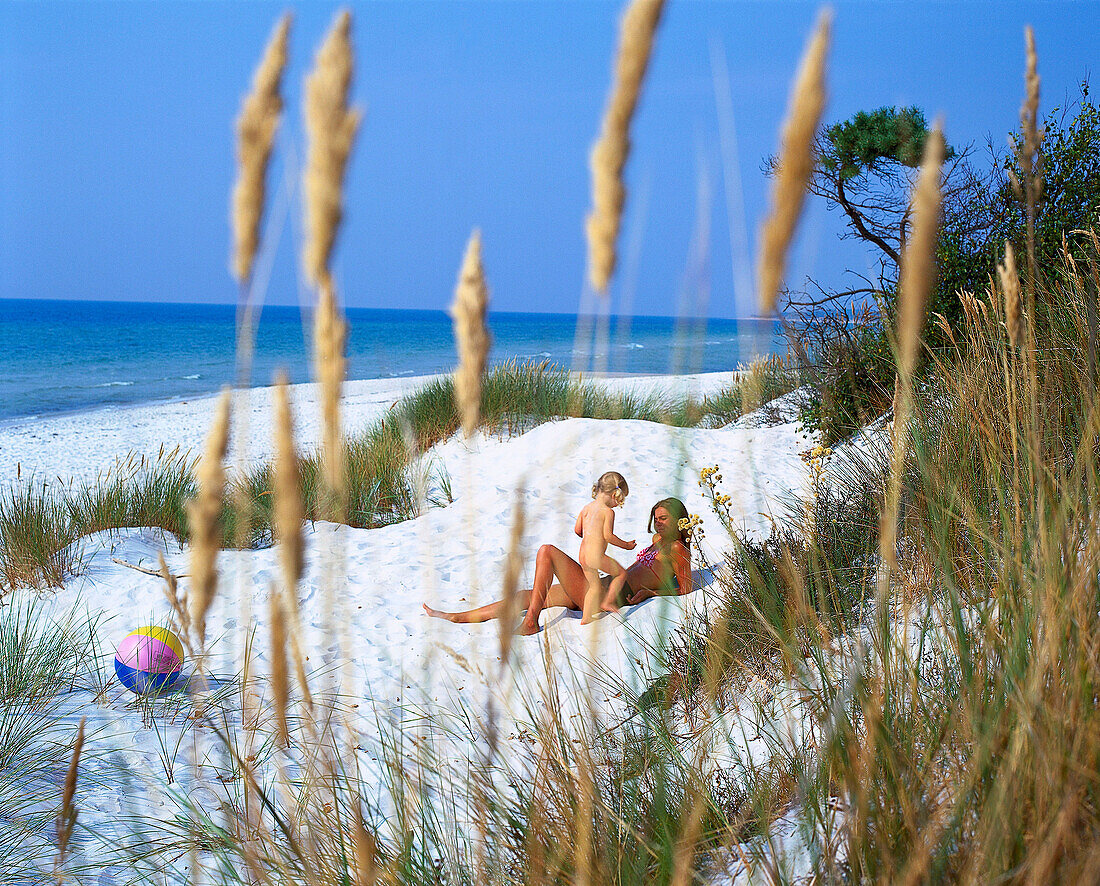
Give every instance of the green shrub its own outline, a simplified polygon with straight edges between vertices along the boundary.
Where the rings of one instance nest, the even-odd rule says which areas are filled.
[[[882,316],[869,308],[840,313],[826,320],[817,319],[791,329],[787,334],[799,355],[799,369],[802,380],[809,387],[809,395],[802,409],[801,420],[805,426],[820,432],[823,445],[832,446],[888,411],[893,400],[895,367],[889,331]]]

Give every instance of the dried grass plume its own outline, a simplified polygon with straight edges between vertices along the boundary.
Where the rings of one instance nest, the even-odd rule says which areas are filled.
[[[163,554],[158,552],[159,573],[165,583],[165,594],[171,609],[175,627],[179,630],[182,642],[188,654],[194,655],[195,651],[191,641],[193,636],[190,613],[186,597],[180,597],[177,577],[170,572]]]
[[[1025,30],[1026,51],[1025,100],[1021,108],[1021,129],[1024,140],[1023,149],[1020,153],[1019,161],[1022,171],[1027,177],[1039,171],[1039,152],[1045,133],[1038,126],[1038,111],[1041,80],[1037,72],[1037,52],[1032,28],[1028,25]]]
[[[296,588],[304,567],[304,547],[302,529],[304,514],[302,499],[299,463],[294,436],[293,420],[289,401],[287,376],[281,372],[276,380],[275,397],[274,517],[273,522],[274,535],[279,547],[278,554],[285,584],[289,588]]]
[[[340,408],[342,385],[346,372],[345,346],[347,327],[338,310],[334,292],[328,280],[321,284],[320,298],[314,317],[314,352],[316,376],[321,385],[322,401],[322,428],[323,474],[325,495],[323,512],[327,519],[343,519],[347,485],[344,467],[344,446],[341,429]]]
[[[348,108],[347,100],[353,69],[353,60],[350,42],[350,14],[345,10],[338,17],[316,56],[314,69],[306,81],[305,123],[309,142],[304,183],[306,218],[306,239],[303,260],[308,279],[316,286],[328,281],[330,259],[343,210],[342,188],[347,162],[361,118],[360,111]]]
[[[769,315],[774,311],[785,269],[786,255],[802,209],[806,190],[815,162],[813,143],[826,101],[825,80],[825,63],[830,37],[831,13],[825,9],[819,17],[817,28],[804,54],[792,92],[771,188],[770,209],[762,231],[762,245],[758,268],[758,301],[762,315]]]
[[[459,360],[454,376],[455,397],[465,436],[469,437],[478,426],[482,378],[491,342],[491,337],[485,321],[489,296],[482,267],[480,232],[476,229],[470,237],[460,271],[451,311]]]
[[[221,518],[226,477],[223,463],[228,445],[230,418],[230,394],[226,389],[218,401],[214,422],[208,435],[204,453],[198,467],[198,492],[196,498],[188,503],[188,521],[191,538],[189,603],[191,622],[197,639],[196,648],[202,650],[205,638],[206,614],[214,598],[217,582],[216,558],[222,541]]]
[[[886,502],[879,524],[880,555],[887,568],[879,576],[880,604],[884,605],[885,595],[889,589],[889,572],[896,568],[896,543],[900,489],[908,444],[907,430],[912,401],[912,376],[919,345],[927,297],[935,279],[935,246],[941,211],[941,175],[945,146],[938,121],[926,141],[919,175],[911,197],[913,220],[911,233],[902,256],[898,314],[898,380],[895,390],[892,467]]]
[[[237,142],[238,178],[233,192],[231,220],[234,241],[233,274],[243,284],[250,277],[258,248],[266,191],[265,176],[283,106],[280,85],[287,58],[287,44],[291,17],[286,13],[277,25],[254,75],[251,93],[244,99],[237,123]]]
[[[312,697],[309,689],[300,642],[301,628],[297,591],[297,586],[304,570],[305,554],[302,526],[304,519],[300,471],[288,393],[288,378],[281,372],[276,380],[275,401],[274,515],[273,526],[283,578],[285,614],[288,621],[289,644],[298,682],[308,709],[312,709]]]
[[[935,246],[941,212],[941,170],[944,158],[945,144],[938,122],[927,137],[920,172],[912,196],[912,228],[901,262],[898,324],[899,368],[903,386],[907,383],[915,364],[927,297],[935,281]]]
[[[517,596],[525,559],[525,555],[521,548],[526,518],[523,492],[520,488],[517,493],[508,551],[506,558],[502,587],[503,612],[498,620],[501,660],[501,669],[507,665],[515,633],[515,622],[522,604]]]
[[[72,755],[64,783],[61,808],[55,823],[57,842],[57,851],[55,856],[54,875],[59,885],[64,880],[61,871],[69,854],[69,846],[74,831],[78,813],[75,803],[75,795],[79,765],[84,742],[85,718],[81,717]]]
[[[1005,256],[1003,264],[999,264],[997,268],[1004,296],[1005,316],[1008,337],[1011,348],[1015,348],[1019,340],[1021,331],[1021,303],[1020,282],[1017,270],[1014,253],[1010,242],[1005,240]]]
[[[1034,330],[1031,322],[1035,314],[1035,290],[1037,269],[1035,250],[1035,221],[1038,203],[1042,193],[1043,171],[1041,147],[1046,132],[1038,126],[1038,114],[1040,87],[1040,78],[1037,71],[1037,54],[1033,30],[1029,25],[1025,30],[1026,49],[1025,100],[1021,108],[1021,128],[1024,144],[1015,146],[1023,182],[1010,174],[1017,197],[1024,201],[1026,216],[1026,239],[1028,264],[1026,280],[1027,315],[1029,322],[1027,329],[1029,360],[1032,364],[1029,376],[1034,376]],[[1034,390],[1031,401],[1034,407]]]
[[[599,293],[605,293],[616,264],[616,246],[626,194],[622,175],[630,150],[629,127],[638,99],[650,56],[655,33],[665,0],[633,0],[621,18],[619,45],[616,58],[614,82],[602,124],[601,132],[590,156],[593,207],[586,221],[590,285]]]
[[[289,734],[287,718],[289,703],[289,685],[287,661],[287,629],[286,608],[278,589],[272,586],[269,599],[270,637],[271,652],[270,675],[274,708],[276,719],[276,740],[279,747],[285,748],[289,746]]]
[[[346,365],[344,354],[346,326],[337,309],[329,262],[342,215],[344,174],[361,115],[348,107],[347,101],[353,70],[353,60],[350,42],[350,15],[346,10],[339,15],[316,56],[314,69],[306,81],[306,127],[309,142],[304,183],[307,233],[303,261],[308,279],[321,290],[314,322],[315,371],[322,388],[324,491],[322,512],[328,519],[342,520],[346,495],[343,446],[340,428],[339,404]]]

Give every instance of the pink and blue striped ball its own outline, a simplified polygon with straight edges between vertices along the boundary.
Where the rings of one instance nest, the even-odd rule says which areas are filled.
[[[163,627],[145,626],[133,631],[124,638],[117,648],[114,667],[120,682],[129,690],[139,695],[156,694],[173,691],[181,677],[184,655],[181,640],[171,631]]]

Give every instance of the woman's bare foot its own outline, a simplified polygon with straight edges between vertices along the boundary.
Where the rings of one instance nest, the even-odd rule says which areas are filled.
[[[585,625],[593,623],[596,619],[596,617],[583,616],[580,622],[581,625]]]
[[[446,620],[456,623],[456,619],[453,613],[432,609],[426,604],[422,604],[425,611],[429,616]]]
[[[601,604],[601,611],[609,613],[620,613],[620,608],[615,602],[611,597],[606,597]]]
[[[538,623],[531,624],[525,619],[519,626],[516,631],[516,634],[522,636],[529,636],[538,633],[540,630]]]

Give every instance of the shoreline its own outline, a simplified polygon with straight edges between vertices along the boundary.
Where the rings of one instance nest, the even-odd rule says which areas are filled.
[[[190,396],[181,395],[123,402],[107,402],[96,405],[78,408],[67,408],[0,417],[0,434],[9,426],[36,421],[46,421],[93,415],[103,412],[184,404],[194,401],[214,399],[221,394],[219,390],[196,393]],[[570,369],[571,375],[598,383],[632,379],[657,382],[662,379],[698,378],[728,374],[736,377],[747,371],[743,363],[738,368],[687,373],[666,374],[662,373],[637,373],[622,371],[588,372]],[[402,384],[406,382],[427,382],[451,373],[440,372],[416,375],[406,374],[348,379],[343,383],[345,387],[363,382]],[[291,389],[307,387],[316,383],[311,381],[291,383]],[[275,385],[253,385],[246,390],[254,391],[265,390]],[[488,366],[486,371],[490,371],[495,366]],[[237,389],[227,385],[226,389],[233,390]]]
[[[109,404],[81,411],[0,420],[0,487],[31,478],[47,483],[89,482],[130,455],[155,457],[160,450],[200,453],[219,393],[209,393],[184,400],[150,401],[123,405]],[[438,374],[348,381],[344,383],[342,417],[344,434],[353,434],[365,428],[405,395],[442,376]],[[581,378],[615,391],[634,390],[641,394],[702,397],[731,383],[739,370],[675,375],[600,375],[577,373]],[[235,403],[229,458],[230,464],[263,462],[271,457],[272,386],[241,389],[233,397],[247,400],[246,425],[247,444],[242,451],[236,436],[241,426],[240,407]],[[321,430],[315,381],[290,385],[297,441],[304,452],[321,445]]]

